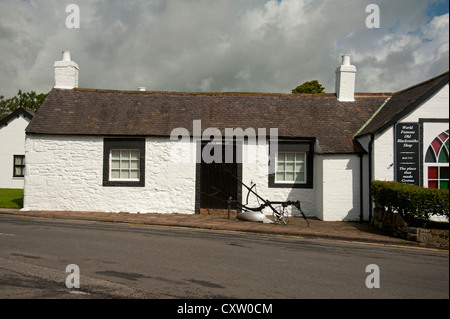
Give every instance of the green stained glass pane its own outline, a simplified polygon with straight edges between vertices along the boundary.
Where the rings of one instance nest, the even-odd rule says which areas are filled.
[[[441,163],[449,163],[448,154],[447,150],[443,147],[442,147],[439,155],[438,162]]]
[[[440,181],[440,183],[439,188],[442,189],[449,189],[448,185],[448,181]]]

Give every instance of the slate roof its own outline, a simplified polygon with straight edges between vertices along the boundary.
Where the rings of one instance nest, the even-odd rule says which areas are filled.
[[[423,82],[393,94],[389,101],[378,110],[377,110],[376,115],[367,122],[364,128],[357,133],[357,136],[360,136],[372,133],[381,132],[388,128],[420,106],[440,90],[444,86],[449,83],[449,70],[447,72]]]
[[[265,128],[268,137],[270,128],[278,128],[278,137],[293,138],[317,138],[324,153],[351,153],[358,152],[358,147],[351,138],[391,94],[355,94],[355,102],[339,102],[334,94],[307,95],[252,93],[195,93],[104,90],[75,88],[71,90],[53,89],[50,93],[26,130],[27,134],[118,136],[169,136],[174,128],[182,127],[188,129],[192,136],[193,120],[201,120],[203,130],[209,127],[219,128],[224,135],[225,128]]]

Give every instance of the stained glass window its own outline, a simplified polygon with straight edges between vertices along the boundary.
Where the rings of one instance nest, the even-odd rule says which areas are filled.
[[[425,163],[427,167],[427,186],[430,188],[448,189],[449,175],[449,130],[441,133],[432,141],[427,150],[425,158]]]

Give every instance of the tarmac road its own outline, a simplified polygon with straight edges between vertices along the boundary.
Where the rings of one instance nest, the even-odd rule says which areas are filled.
[[[278,236],[260,235],[226,231],[199,230],[125,224],[47,219],[0,215],[0,298],[197,298],[295,299],[326,298],[350,299],[355,298],[406,298],[449,299],[449,273],[448,252],[414,247],[398,247],[372,244]],[[68,264],[77,264],[80,270],[80,288],[70,290],[64,285],[68,274],[65,270]],[[368,265],[378,265],[380,288],[367,288],[366,281],[373,273],[365,271]]]

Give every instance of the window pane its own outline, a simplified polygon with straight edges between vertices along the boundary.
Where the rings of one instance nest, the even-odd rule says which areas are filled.
[[[135,160],[139,160],[139,151],[131,151],[131,159]]]
[[[277,173],[276,176],[276,180],[279,181],[284,181],[284,173]]]
[[[440,181],[440,189],[449,189],[448,186],[448,181]]]
[[[449,161],[448,154],[445,148],[443,147],[440,152],[438,162],[441,163],[448,163]]]
[[[139,161],[131,161],[131,168],[134,169],[139,169]]]
[[[121,170],[121,178],[128,179],[130,178],[130,172],[127,170]]]
[[[293,161],[291,162],[295,161],[295,153],[286,153],[286,161]]]
[[[304,164],[296,164],[296,172],[304,172]]]
[[[429,167],[428,170],[428,178],[431,179],[437,179],[438,177],[438,167]]]
[[[131,171],[131,178],[134,179],[138,179],[139,177],[139,171],[133,171],[135,170]]]
[[[24,157],[20,156],[16,156],[14,157],[15,165],[24,165]]]
[[[111,164],[111,168],[116,169],[120,168],[120,161],[118,160],[112,160]]]
[[[284,174],[286,175],[286,181],[294,181],[295,175],[294,173],[288,173]]]
[[[427,154],[426,152],[425,162],[430,163],[434,163],[436,162],[436,158],[433,150],[431,146],[428,149]]]
[[[120,152],[121,151],[113,150],[111,152],[111,157],[114,159],[120,159]]]
[[[438,182],[436,181],[428,181],[428,188],[433,188],[437,189],[438,187]]]
[[[21,167],[15,167],[15,174],[13,175],[18,176],[23,176],[23,171]]]
[[[124,169],[128,169],[130,165],[130,164],[129,160],[121,160],[121,168]]]
[[[130,157],[130,151],[121,151],[121,158],[124,159],[129,159]]]
[[[111,173],[111,178],[116,179],[120,178],[120,170],[112,170]]]
[[[294,172],[295,170],[295,164],[293,163],[286,163],[286,172]]]
[[[440,179],[449,179],[449,167],[440,167]]]
[[[280,172],[284,172],[285,170],[285,165],[284,163],[280,163],[280,161],[277,165],[277,171]]]
[[[297,153],[296,156],[296,162],[304,162],[305,158],[305,153]]]
[[[305,173],[298,173],[297,176],[296,181],[299,182],[305,182]]]
[[[278,153],[278,161],[285,161],[285,153]]]

